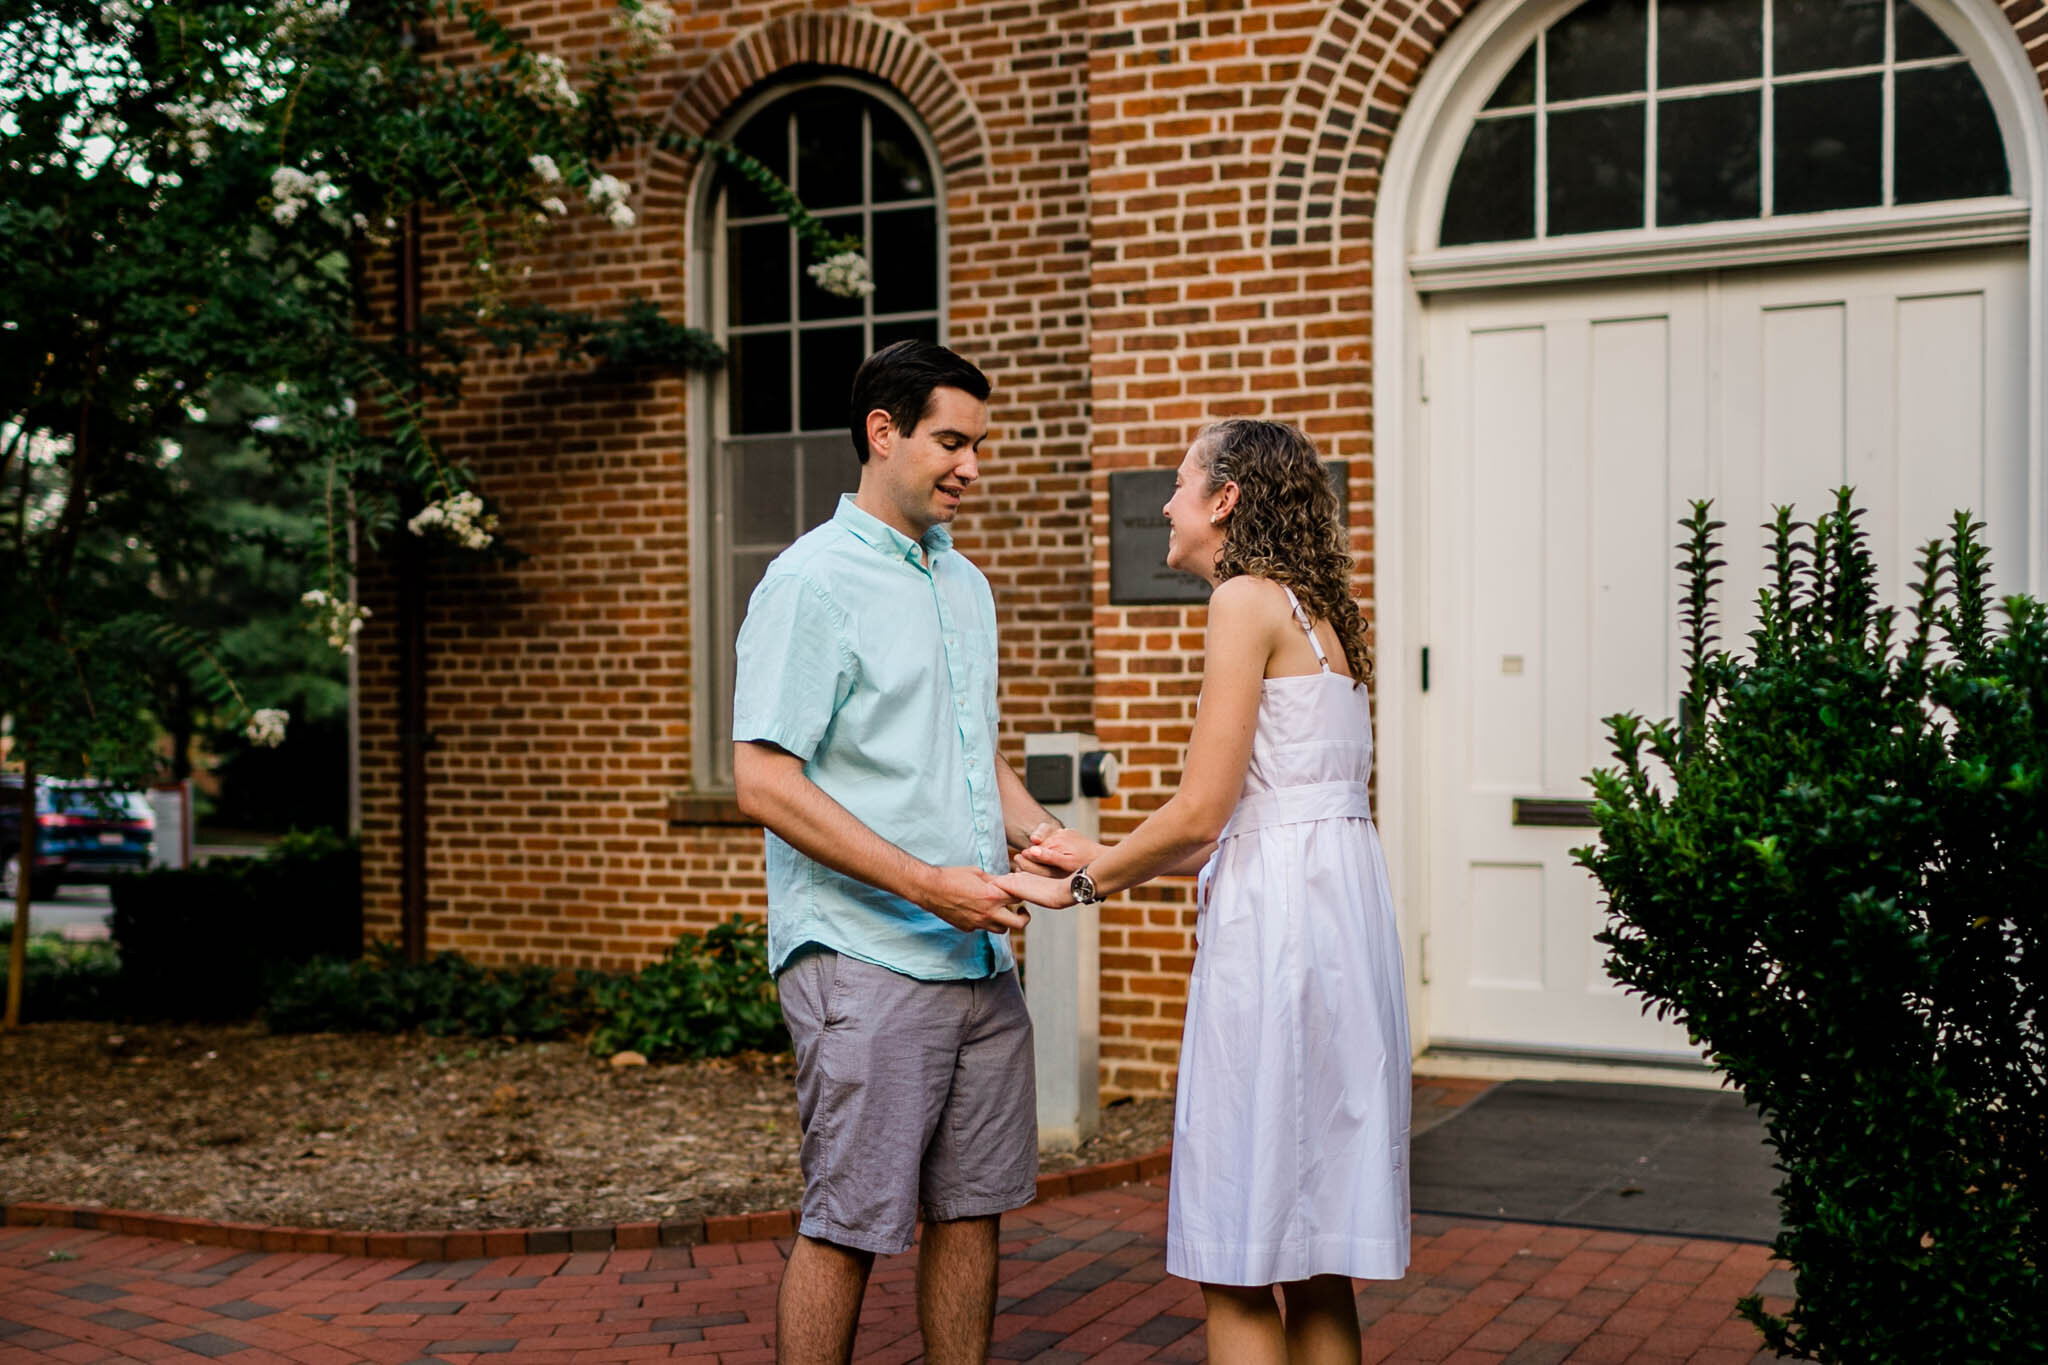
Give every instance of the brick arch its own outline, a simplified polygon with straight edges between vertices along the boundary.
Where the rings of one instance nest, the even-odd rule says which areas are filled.
[[[988,133],[979,111],[943,58],[923,39],[905,26],[855,8],[782,15],[742,32],[685,85],[673,104],[665,121],[687,133],[706,136],[747,92],[773,76],[798,67],[823,67],[865,73],[890,86],[912,106],[936,143],[942,170],[951,180],[985,170],[990,161]]]
[[[1269,188],[1269,246],[1283,247],[1348,238],[1369,240],[1382,171],[1397,122],[1406,109],[1426,65],[1478,0],[1438,0],[1426,5],[1387,4],[1385,0],[1339,0],[1327,12],[1283,111],[1277,158]],[[1998,6],[2023,40],[2032,41],[2048,17],[2048,0],[2004,0]],[[2048,90],[2048,47],[2029,51],[2044,90]]]
[[[1472,0],[1440,0],[1428,5],[1388,5],[1382,0],[1340,0],[1328,10],[1283,111],[1278,151],[1269,193],[1269,242],[1276,247],[1335,240],[1339,236],[1368,238],[1382,169],[1398,120],[1406,108],[1424,68],[1451,30],[1472,8]]]

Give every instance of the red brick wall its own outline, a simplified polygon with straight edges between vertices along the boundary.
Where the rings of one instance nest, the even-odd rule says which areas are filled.
[[[1344,242],[1281,247],[1272,240],[1272,209],[1282,130],[1330,7],[1316,4],[1207,5],[1195,1],[1096,6],[1091,15],[1091,181],[1094,221],[1092,280],[1097,733],[1125,756],[1123,794],[1105,813],[1105,831],[1124,833],[1177,787],[1199,683],[1204,609],[1111,607],[1107,594],[1108,472],[1177,462],[1202,422],[1250,413],[1298,423],[1314,437],[1325,456],[1350,460],[1354,544],[1364,568],[1370,551],[1370,220],[1347,222]],[[1133,1091],[1171,1088],[1193,948],[1192,882],[1174,878],[1132,893],[1103,911],[1103,1054],[1108,1085]],[[1372,581],[1361,572],[1357,588],[1369,598]]]
[[[677,823],[674,799],[689,795],[696,716],[690,595],[689,380],[606,377],[551,358],[490,360],[473,371],[461,408],[434,424],[451,457],[474,468],[526,560],[503,568],[434,563],[429,608],[429,946],[479,958],[628,966],[655,957],[682,928],[764,906],[760,832],[740,825]],[[949,341],[991,375],[993,431],[980,485],[957,526],[962,547],[988,572],[1002,615],[1004,745],[1019,759],[1026,730],[1087,725],[1092,709],[1088,470],[1086,31],[1077,0],[882,6],[864,12],[793,4],[684,12],[674,54],[650,81],[648,108],[693,131],[708,130],[762,78],[808,61],[868,72],[892,85],[922,116],[945,162],[950,260]],[[635,187],[636,228],[618,232],[579,212],[539,255],[493,269],[524,298],[607,311],[637,291],[684,318],[692,166],[661,158],[615,170]],[[367,932],[396,938],[400,915],[397,609],[389,557],[367,557],[363,597],[374,613],[361,643]],[[610,5],[547,2],[498,11],[571,60],[610,39]],[[450,236],[426,239],[426,307],[461,304],[469,287]]]
[[[1123,794],[1105,808],[1105,832],[1123,834],[1174,790],[1192,717],[1204,612],[1108,604],[1108,473],[1175,461],[1202,421],[1247,412],[1297,421],[1348,467],[1360,595],[1373,598],[1372,217],[1387,145],[1424,67],[1466,6],[1453,0],[1035,0],[977,5],[933,0],[854,11],[801,3],[687,11],[678,53],[654,94],[683,128],[706,129],[760,76],[808,59],[850,63],[887,79],[924,114],[949,168],[950,340],[995,379],[993,454],[959,528],[962,544],[990,574],[1003,624],[1005,746],[1030,729],[1089,723],[1125,760]],[[688,783],[692,718],[684,382],[617,387],[546,364],[503,364],[480,381],[451,442],[505,501],[511,537],[534,557],[514,570],[439,574],[434,592],[430,908],[433,942],[483,956],[629,964],[654,954],[680,926],[762,903],[757,833],[669,822],[668,799]],[[1193,938],[1190,884],[1172,879],[1121,897],[1103,912],[1103,1079],[1111,1091],[1170,1090]],[[649,189],[634,233],[581,229],[530,281],[546,297],[598,307],[637,287],[681,313],[687,167],[656,165],[633,172]],[[396,787],[389,586],[373,574],[364,664],[366,828],[373,932],[396,933]],[[511,11],[548,41],[578,51],[605,37],[607,6],[548,2]],[[2044,53],[2040,0],[2007,8],[2022,37]],[[444,266],[435,288],[453,298],[459,283]]]

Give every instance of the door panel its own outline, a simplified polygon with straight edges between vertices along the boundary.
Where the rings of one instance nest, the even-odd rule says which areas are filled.
[[[1842,265],[1691,275],[1607,286],[1525,289],[1433,299],[1429,307],[1428,589],[1432,687],[1423,701],[1429,737],[1428,1020],[1433,1041],[1617,1054],[1696,1056],[1677,1027],[1656,1022],[1606,978],[1593,936],[1605,919],[1594,884],[1568,857],[1594,831],[1514,823],[1515,798],[1585,798],[1584,774],[1611,761],[1602,717],[1624,710],[1669,717],[1681,683],[1675,524],[1696,497],[1712,496],[1726,529],[1722,642],[1746,633],[1765,562],[1761,524],[1786,500],[1808,518],[1831,505],[1835,486],[1855,484],[1891,598],[1899,601],[1917,545],[1941,532],[1957,505],[1989,522],[1995,555],[2021,577],[2024,526],[2024,253],[2001,250]]]

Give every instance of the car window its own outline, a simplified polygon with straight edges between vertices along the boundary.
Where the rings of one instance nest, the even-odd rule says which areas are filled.
[[[151,815],[147,799],[142,793],[95,787],[60,787],[45,790],[56,812],[109,820],[148,821]]]

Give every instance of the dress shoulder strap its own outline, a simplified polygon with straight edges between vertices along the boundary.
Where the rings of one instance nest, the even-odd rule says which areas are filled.
[[[1313,649],[1320,668],[1325,672],[1330,671],[1329,663],[1323,646],[1313,627],[1313,623],[1291,588],[1282,583],[1283,592],[1285,593],[1294,617],[1305,633]]]

